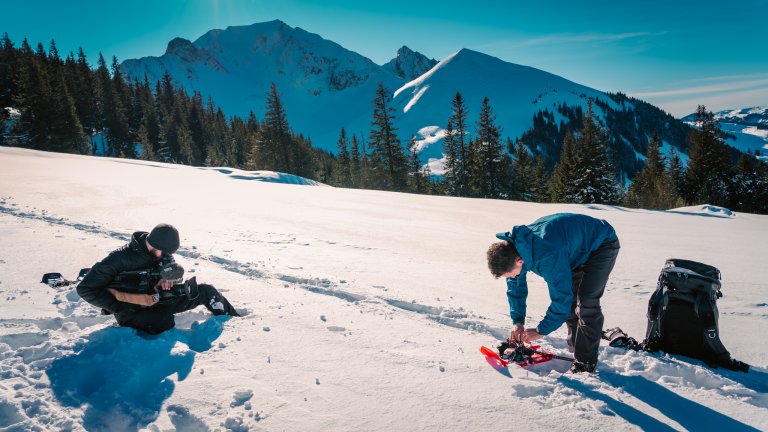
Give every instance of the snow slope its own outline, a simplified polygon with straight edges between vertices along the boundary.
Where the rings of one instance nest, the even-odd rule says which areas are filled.
[[[0,430],[170,430],[429,431],[504,430],[767,430],[768,422],[768,338],[768,305],[765,298],[768,217],[699,206],[662,212],[603,206],[555,205],[415,195],[250,181],[215,169],[49,153],[0,146],[0,293],[5,301],[0,304]],[[678,257],[711,263],[722,270],[724,296],[719,302],[722,340],[735,357],[755,366],[749,374],[710,369],[695,360],[601,348],[599,376],[562,374],[569,365],[555,360],[526,371],[515,366],[499,374],[479,355],[479,345],[492,345],[510,329],[504,283],[488,275],[484,252],[496,233],[560,210],[603,217],[616,227],[623,247],[602,303],[608,326],[619,326],[637,338],[644,336],[646,304],[665,258]],[[246,316],[239,318],[212,318],[203,308],[178,315],[176,329],[151,338],[117,326],[67,288],[53,289],[38,282],[43,272],[60,271],[71,278],[125,242],[132,231],[149,229],[161,221],[175,224],[183,236],[177,260],[200,280],[215,284]],[[543,280],[530,275],[529,323],[539,321],[549,302]],[[544,345],[566,356],[563,328],[542,340]]]
[[[507,62],[485,54],[467,49],[463,49],[444,59],[423,75],[394,91],[393,105],[399,109],[398,127],[406,131],[417,131],[429,126],[444,128],[451,115],[451,105],[457,91],[462,93],[468,113],[468,122],[473,128],[484,97],[488,97],[498,125],[503,128],[503,136],[518,137],[532,127],[533,117],[538,111],[547,109],[555,114],[555,124],[563,120],[556,111],[556,105],[580,106],[586,111],[588,98],[603,100],[614,108],[620,108],[604,93],[537,69]],[[431,150],[427,149],[422,155],[429,157],[439,157],[442,153],[441,145]],[[595,111],[600,114],[600,107],[594,106]],[[429,136],[421,135],[429,143]]]

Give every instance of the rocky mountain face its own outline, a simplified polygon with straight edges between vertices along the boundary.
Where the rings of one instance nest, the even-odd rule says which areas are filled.
[[[389,70],[407,82],[415,79],[427,72],[439,62],[434,59],[430,59],[418,52],[413,51],[405,45],[397,51],[396,57],[389,62],[383,65],[384,68]]]

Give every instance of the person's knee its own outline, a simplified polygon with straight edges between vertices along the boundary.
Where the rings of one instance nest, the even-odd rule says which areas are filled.
[[[578,317],[580,322],[588,322],[596,320],[602,318],[603,316],[601,307],[599,303],[591,305],[580,305],[577,309],[576,313]]]
[[[214,286],[209,284],[198,284],[197,286],[198,290],[198,294],[203,298],[208,299],[214,296],[218,292]]]

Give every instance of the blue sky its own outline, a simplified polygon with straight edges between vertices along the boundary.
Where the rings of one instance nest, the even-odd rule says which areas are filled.
[[[34,46],[40,41],[47,48],[53,38],[63,56],[81,46],[93,65],[100,50],[108,60],[162,55],[169,40],[180,36],[194,41],[208,30],[277,19],[330,39],[381,64],[391,59],[402,44],[438,60],[462,48],[471,48],[510,62],[536,67],[603,91],[622,91],[662,107],[678,117],[693,112],[698,104],[705,104],[710,111],[768,104],[768,31],[768,0],[736,0],[729,2],[706,0],[647,0],[640,2],[590,0],[504,1],[404,1],[208,0],[56,1],[26,0],[4,3],[0,11],[0,33],[7,32],[17,47],[25,36]]]

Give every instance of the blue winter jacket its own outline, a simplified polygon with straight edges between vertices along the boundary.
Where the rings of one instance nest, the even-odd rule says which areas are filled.
[[[561,326],[569,316],[573,300],[572,283],[572,270],[587,261],[591,253],[600,247],[603,243],[617,240],[616,234],[612,226],[605,221],[585,215],[562,213],[543,217],[528,225],[515,226],[511,231],[497,234],[497,238],[512,242],[523,260],[522,272],[516,278],[507,278],[507,293],[511,317],[514,324],[524,324],[526,313],[526,300],[528,292],[526,277],[526,272],[531,271],[543,278],[548,286],[551,302],[545,316],[536,328],[541,335],[549,334]]]

